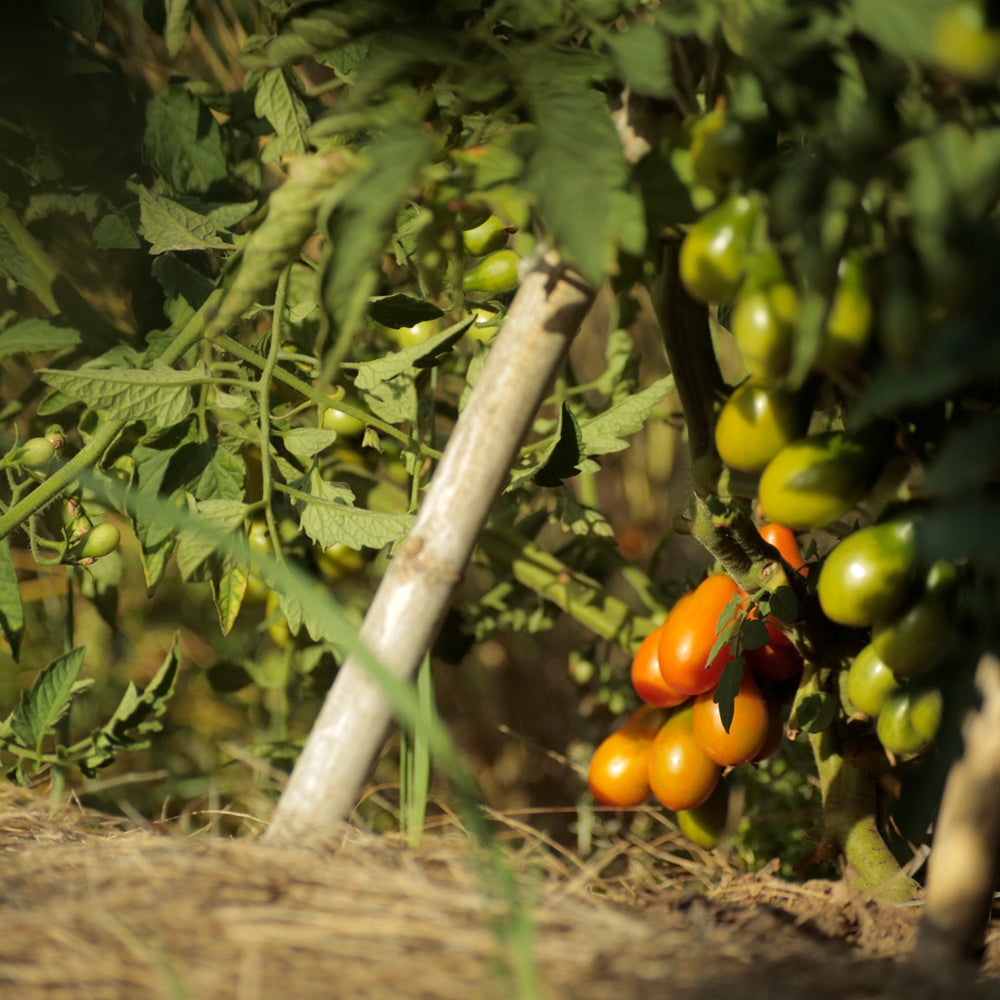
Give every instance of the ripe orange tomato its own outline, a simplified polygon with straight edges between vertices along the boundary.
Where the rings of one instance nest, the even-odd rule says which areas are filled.
[[[631,679],[635,691],[646,704],[659,707],[673,707],[679,705],[689,697],[671,687],[664,679],[659,667],[659,653],[660,633],[663,627],[661,625],[644,639],[636,653],[631,666]]]
[[[769,522],[759,526],[759,533],[764,540],[777,549],[781,556],[795,572],[804,576],[808,574],[808,569],[803,558],[795,533],[786,526],[773,522]]]
[[[768,708],[751,672],[745,671],[734,701],[734,713],[728,733],[722,722],[719,705],[714,701],[714,690],[702,693],[695,700],[692,715],[694,734],[708,756],[720,766],[738,765],[754,759],[766,742],[770,722]]]
[[[661,675],[671,688],[686,695],[697,695],[714,687],[731,655],[727,646],[723,648],[709,664],[709,655],[716,640],[720,615],[732,598],[740,592],[736,583],[726,575],[716,574],[708,577],[691,592],[678,601],[661,627],[658,653]]]
[[[695,736],[692,721],[692,707],[688,706],[676,711],[658,732],[650,750],[648,768],[649,785],[654,795],[664,807],[677,811],[692,809],[702,804],[710,797],[721,776],[721,768],[709,758]]]
[[[606,738],[597,748],[588,768],[588,785],[595,800],[603,805],[619,808],[632,808],[642,804],[649,796],[649,758],[654,737],[666,718],[664,711],[644,705],[631,715],[625,724]]]

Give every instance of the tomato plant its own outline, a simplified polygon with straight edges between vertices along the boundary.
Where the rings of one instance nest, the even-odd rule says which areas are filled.
[[[721,410],[715,428],[715,444],[720,457],[729,467],[749,472],[759,472],[784,448],[801,436],[805,428],[803,408],[794,394],[780,386],[759,384],[748,380],[736,388]]]

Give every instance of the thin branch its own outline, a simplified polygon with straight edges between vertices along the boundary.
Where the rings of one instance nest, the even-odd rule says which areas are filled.
[[[593,292],[553,254],[548,255],[526,276],[492,348],[484,369],[458,420],[409,536],[394,556],[365,617],[358,638],[400,679],[411,679],[432,642],[494,502],[506,481],[517,450],[593,299]],[[349,812],[383,744],[391,715],[390,702],[353,655],[342,665],[275,812],[266,837],[273,842],[298,843],[326,839]]]

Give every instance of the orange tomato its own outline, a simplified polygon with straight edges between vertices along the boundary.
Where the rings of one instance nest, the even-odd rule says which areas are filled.
[[[771,644],[752,650],[745,650],[743,654],[748,669],[756,676],[778,681],[789,680],[800,675],[803,668],[803,661],[800,653],[783,634],[779,633],[783,641],[777,644]]]
[[[759,533],[764,540],[777,549],[781,556],[795,572],[806,576],[808,572],[795,533],[790,529],[783,525],[772,522],[768,522],[759,527]]]
[[[735,766],[754,759],[763,747],[768,734],[769,716],[767,705],[751,673],[745,670],[734,703],[734,713],[728,732],[722,723],[719,705],[714,700],[714,690],[702,693],[696,698],[692,711],[693,732],[707,755],[719,766]]]
[[[646,704],[659,707],[674,707],[685,701],[689,696],[676,690],[667,683],[660,670],[659,661],[659,649],[661,625],[645,638],[636,653],[631,666],[631,679],[635,691]]]
[[[677,811],[692,809],[702,804],[710,797],[721,776],[721,768],[709,758],[695,736],[692,721],[692,707],[686,707],[675,712],[659,731],[650,750],[648,768],[648,781],[653,794],[664,807]]]
[[[620,808],[630,808],[643,804],[650,794],[649,775],[649,759],[653,739],[666,718],[664,711],[644,705],[631,715],[625,724],[606,738],[597,748],[588,768],[588,786],[595,800],[602,805]]]
[[[716,640],[720,615],[730,600],[740,592],[735,582],[724,574],[715,574],[707,578],[692,591],[677,602],[660,629],[658,656],[662,677],[670,688],[686,695],[697,695],[714,687],[731,655],[727,647],[723,647],[709,664],[709,655]]]

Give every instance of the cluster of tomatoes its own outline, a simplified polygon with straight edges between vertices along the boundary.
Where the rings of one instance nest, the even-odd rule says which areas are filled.
[[[783,734],[783,708],[803,669],[802,657],[776,619],[765,620],[766,641],[749,642],[739,624],[756,616],[756,610],[731,577],[713,573],[677,602],[663,623],[645,638],[632,661],[632,685],[644,703],[622,727],[598,745],[587,772],[590,791],[600,804],[627,809],[644,803],[651,794],[680,817],[708,803],[726,769],[763,760],[776,752]],[[779,551],[795,572],[805,568],[797,540],[789,529],[773,523],[762,526],[761,535]],[[724,717],[718,691],[726,667],[740,657],[742,670],[730,717]]]

